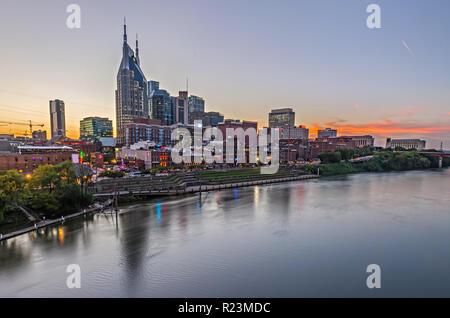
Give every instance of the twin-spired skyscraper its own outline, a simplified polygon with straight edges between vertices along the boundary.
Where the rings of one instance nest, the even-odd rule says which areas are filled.
[[[123,145],[124,139],[124,134],[123,125],[132,122],[137,118],[149,118],[149,114],[147,96],[147,81],[143,72],[140,67],[138,42],[137,35],[136,38],[136,54],[127,43],[127,36],[126,23],[124,23],[123,48],[123,56],[117,76],[117,89],[115,93],[116,97],[116,122],[118,143]]]
[[[188,91],[180,91],[178,97],[172,96],[165,90],[160,88],[159,82],[152,80],[148,82],[140,66],[139,50],[137,36],[135,52],[130,47],[127,40],[127,30],[126,23],[124,23],[123,44],[122,60],[117,75],[117,88],[115,92],[116,106],[116,121],[117,141],[118,145],[125,145],[127,130],[124,125],[134,122],[137,119],[152,119],[157,120],[165,125],[184,124],[190,123],[190,118],[203,118],[204,116],[217,117],[215,112],[205,113],[205,100],[197,96],[188,96]],[[209,122],[215,122],[218,120],[214,119]]]

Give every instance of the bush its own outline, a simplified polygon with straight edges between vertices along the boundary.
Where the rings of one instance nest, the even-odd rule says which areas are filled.
[[[330,176],[347,174],[351,173],[358,172],[351,163],[345,162],[345,163],[321,164],[319,167],[319,171],[320,175],[326,176]]]
[[[318,156],[322,160],[322,164],[319,166],[321,175],[326,176],[339,175],[360,172],[372,172],[395,171],[401,171],[419,169],[427,169],[436,166],[435,159],[431,159],[419,154],[415,151],[410,151],[398,153],[390,151],[382,151],[374,154],[372,159],[366,162],[354,163],[344,162],[346,163],[329,162],[337,160],[340,156],[332,156],[333,153],[324,153]],[[316,173],[316,167],[304,167],[303,170],[308,173]],[[450,158],[444,158],[443,166],[450,166]],[[339,150],[334,153],[343,153],[347,158],[350,152]],[[365,153],[367,149],[360,153]]]
[[[338,163],[341,161],[342,157],[340,152],[325,152],[320,154],[319,154],[318,158],[322,161],[320,162],[326,164],[329,163]]]
[[[406,152],[397,153],[393,152],[380,152],[375,154],[373,159],[381,166],[384,171],[398,171],[418,169],[426,169],[431,167],[431,161],[426,157],[419,154],[415,151],[410,151]]]

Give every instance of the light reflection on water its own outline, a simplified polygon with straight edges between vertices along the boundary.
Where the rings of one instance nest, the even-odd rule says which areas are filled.
[[[2,243],[0,247],[0,296],[30,296],[85,297],[100,296],[139,297],[272,297],[331,296],[450,296],[450,178],[450,170],[379,174],[367,174],[217,191],[183,197],[154,199],[147,202],[122,207],[119,215],[89,215],[79,219],[39,230]],[[380,264],[382,271],[382,289],[369,291],[365,284],[366,266],[373,263]],[[82,288],[78,290],[66,288],[66,267],[70,264],[80,264],[82,272]]]

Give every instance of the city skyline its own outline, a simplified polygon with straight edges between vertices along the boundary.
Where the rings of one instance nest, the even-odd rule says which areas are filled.
[[[71,30],[65,27],[65,4],[49,1],[39,5],[29,2],[30,11],[42,19],[38,23],[43,33],[34,39],[29,14],[22,11],[11,1],[7,1],[1,17],[14,31],[1,30],[2,36],[16,50],[2,50],[0,57],[8,62],[0,79],[0,106],[5,120],[16,121],[32,120],[46,125],[43,129],[50,133],[48,100],[61,99],[66,103],[66,124],[69,137],[78,137],[80,119],[90,116],[115,118],[114,106],[115,74],[120,63],[123,14],[127,16],[130,40],[139,32],[142,68],[148,80],[156,80],[173,96],[185,88],[186,77],[189,77],[189,94],[205,97],[207,111],[219,111],[229,118],[257,121],[260,126],[268,126],[267,115],[274,108],[292,108],[297,116],[296,124],[305,125],[314,137],[318,129],[329,127],[337,129],[339,135],[375,135],[377,145],[383,145],[387,137],[426,138],[430,147],[438,148],[442,140],[445,148],[450,148],[450,77],[447,73],[450,42],[444,34],[449,25],[448,20],[437,18],[446,12],[441,7],[450,7],[448,3],[422,10],[425,2],[415,1],[406,6],[381,2],[384,28],[370,31],[365,25],[367,3],[353,1],[338,5],[325,0],[321,4],[285,2],[276,6],[270,1],[259,1],[258,10],[253,11],[251,5],[232,2],[228,5],[200,1],[163,3],[155,0],[148,4],[137,0],[135,9],[124,8],[122,4],[112,3],[101,25],[94,18],[103,12],[106,2],[91,3],[79,1],[83,20],[81,30]],[[182,30],[164,22],[157,12],[185,13],[184,19],[196,18]],[[0,132],[23,134],[24,127],[0,126]],[[415,29],[408,29],[408,22],[424,19]],[[264,24],[257,18],[267,18],[268,9],[275,18]],[[146,9],[157,27],[148,22],[141,12]],[[283,21],[281,16],[295,17],[291,10],[300,16],[297,20]],[[50,53],[51,42],[60,44],[60,49]],[[198,15],[199,7],[212,16]],[[332,12],[336,13],[335,19],[328,22]],[[240,35],[236,31],[245,24]],[[239,14],[231,17],[233,9]]]

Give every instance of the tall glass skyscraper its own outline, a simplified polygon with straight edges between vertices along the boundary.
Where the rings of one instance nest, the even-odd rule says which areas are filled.
[[[148,88],[149,94],[148,98],[150,118],[158,120],[168,125],[173,125],[176,121],[176,107],[167,91],[159,88],[159,82],[155,81],[148,81]]]
[[[124,135],[123,124],[132,122],[137,118],[149,118],[148,102],[147,97],[147,81],[143,72],[140,67],[138,41],[136,36],[136,55],[127,42],[126,23],[124,23],[123,48],[123,56],[117,76],[117,89],[115,93],[116,97],[116,124],[118,144],[123,144],[124,140]]]
[[[80,120],[80,139],[84,141],[92,141],[90,142],[98,141],[102,137],[113,137],[112,121],[107,118],[93,117],[88,117]]]
[[[279,128],[288,129],[294,127],[295,123],[295,112],[290,108],[284,108],[282,109],[278,109],[272,110],[269,114],[269,128]]]
[[[51,132],[51,136],[52,140],[55,137],[60,136],[64,137],[66,136],[65,125],[65,105],[63,101],[61,100],[56,99],[49,102],[50,114]]]
[[[188,92],[186,91],[179,91],[179,96],[177,97],[172,97],[172,104],[175,105],[176,119],[176,123],[180,123],[187,124],[189,120],[189,111],[188,106],[189,108],[188,101],[189,103]]]
[[[205,110],[205,102],[203,98],[196,96],[193,95],[189,96],[189,111],[190,113],[195,112],[204,112]]]

